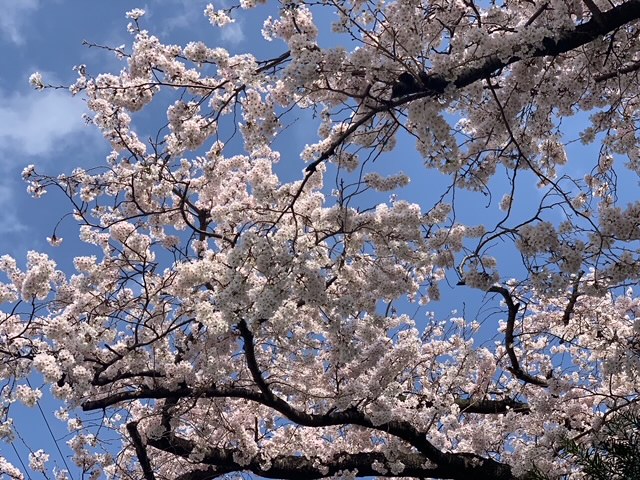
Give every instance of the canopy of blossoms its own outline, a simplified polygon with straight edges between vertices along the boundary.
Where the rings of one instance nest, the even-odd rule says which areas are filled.
[[[629,177],[640,174],[638,119],[640,100],[640,0],[542,0],[485,2],[471,0],[283,1],[262,24],[263,39],[287,46],[270,59],[238,54],[201,42],[170,46],[144,28],[143,10],[128,11],[132,47],[112,48],[124,65],[119,74],[99,74],[79,65],[71,93],[85,97],[91,113],[86,120],[102,131],[113,151],[100,166],[49,176],[30,166],[22,173],[34,197],[56,189],[66,195],[81,238],[95,253],[76,257],[72,269],[42,253],[28,252],[26,264],[7,256],[1,257],[0,372],[0,438],[13,439],[11,404],[32,405],[49,393],[66,404],[57,416],[69,425],[74,464],[91,477],[202,480],[242,471],[269,478],[380,477],[482,479],[518,479],[536,472],[582,478],[580,468],[561,452],[567,439],[588,444],[611,417],[636,406],[640,384],[640,300],[628,287],[640,278],[640,203],[619,201],[614,166]],[[496,309],[490,342],[479,322],[461,317],[414,316],[415,307],[439,300],[443,280],[457,285],[461,301],[471,288],[481,289]],[[311,109],[320,119],[316,142],[299,151],[301,175],[293,182],[282,182],[273,167],[282,159],[273,142],[286,135],[290,114]],[[456,190],[487,192],[495,173],[506,171],[510,182],[497,221],[465,225],[456,220]],[[381,175],[375,158],[392,154],[400,137],[409,137],[425,164],[424,175]],[[371,192],[393,193],[410,182],[426,185],[433,174],[447,177],[450,189],[425,206],[395,196],[371,203]],[[567,155],[562,121],[581,111],[590,114],[579,139],[600,149],[599,157],[591,162]],[[518,218],[516,186],[517,174],[534,177],[542,193],[532,215]],[[147,140],[131,128],[135,113],[152,105],[166,107],[166,118],[157,119],[157,136]],[[267,8],[244,0],[225,11],[210,5],[204,12],[214,28],[225,28],[242,9]],[[331,15],[336,37],[353,39],[350,48],[319,45],[320,15]],[[495,252],[509,244],[522,262],[519,278],[507,278]],[[0,456],[0,473],[15,479],[28,475]],[[47,472],[48,451],[31,455],[32,469]],[[37,89],[55,88],[35,73],[30,80]],[[82,420],[94,411],[99,414],[99,428]],[[45,388],[30,386],[33,375],[43,376]]]

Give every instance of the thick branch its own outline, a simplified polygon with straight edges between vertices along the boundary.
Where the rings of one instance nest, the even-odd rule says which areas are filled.
[[[240,398],[271,406],[260,392],[251,389],[240,387],[213,387],[203,389],[196,389],[185,387],[171,390],[161,387],[151,389],[133,390],[118,392],[99,399],[86,401],[81,405],[84,411],[102,410],[119,403],[132,400],[147,399],[159,399],[175,400],[183,398]],[[501,414],[510,411],[529,413],[529,404],[511,399],[503,399],[499,400],[487,399],[478,400],[463,398],[458,398],[453,401],[463,413],[472,414]],[[422,406],[429,407],[433,405],[429,402],[424,402]]]
[[[499,286],[492,286],[488,291],[500,294],[503,298],[507,306],[508,311],[507,322],[505,333],[505,346],[511,365],[510,372],[517,378],[525,382],[544,387],[548,387],[548,383],[544,380],[533,376],[524,371],[521,367],[514,348],[515,339],[514,338],[514,333],[516,316],[519,309],[519,304],[514,303],[513,299],[510,293],[506,288]]]
[[[161,388],[117,393],[103,399],[85,402],[82,406],[85,411],[101,409],[120,402],[133,399],[226,398],[245,398],[272,408],[299,425],[310,427],[322,427],[346,425],[352,424],[391,434],[406,441],[421,451],[423,462],[429,459],[438,465],[438,472],[445,472],[438,478],[457,478],[498,479],[512,479],[509,466],[472,454],[442,452],[434,447],[426,438],[426,434],[419,431],[408,422],[396,421],[374,425],[364,413],[353,408],[324,414],[310,414],[296,409],[283,400],[273,395],[269,400],[259,391],[236,387],[218,388],[214,387],[204,389],[195,389],[184,387],[173,390]],[[470,402],[465,413],[490,413],[490,409],[498,413],[506,410],[506,405],[510,404],[511,400],[497,401]],[[512,408],[524,411],[524,405],[514,401]],[[178,454],[177,445],[172,444],[170,452]],[[148,444],[159,448],[159,439]]]
[[[186,387],[174,390],[158,389],[135,392],[123,392],[109,396],[108,401],[102,400],[83,403],[83,410],[100,409],[117,402],[114,397],[122,401],[125,397],[132,398],[171,399],[186,397],[191,398],[238,397],[253,400],[278,411],[292,421],[304,426],[313,427],[326,427],[352,424],[391,434],[406,441],[417,448],[422,453],[421,458],[423,463],[428,459],[437,464],[428,475],[440,478],[468,478],[505,480],[514,478],[510,472],[510,468],[491,459],[487,459],[474,454],[441,452],[426,440],[426,434],[417,430],[408,422],[396,421],[375,425],[362,413],[353,408],[343,411],[336,411],[325,414],[309,414],[296,409],[280,399],[267,400],[261,393],[239,388],[194,390]],[[192,449],[191,444],[176,437],[165,436],[163,439],[149,440],[148,444],[175,454],[188,456]],[[482,408],[486,414],[489,407],[499,410],[495,404],[481,402],[473,408]]]
[[[420,82],[416,81],[411,91],[403,91],[403,96],[381,104],[361,116],[358,121],[350,125],[341,135],[336,138],[320,156],[306,167],[306,174],[296,195],[296,199],[319,165],[331,157],[342,143],[362,125],[379,113],[408,103],[419,98],[432,97],[443,94],[452,84],[456,89],[461,89],[491,76],[505,67],[524,59],[559,55],[576,49],[598,38],[640,18],[640,0],[628,0],[628,1],[594,17],[590,21],[577,25],[573,29],[565,31],[554,37],[546,37],[535,45],[524,45],[516,47],[516,51],[528,51],[527,55],[513,55],[505,59],[503,55],[491,55],[482,64],[464,69],[451,80],[439,75],[428,75],[425,71],[419,74]],[[535,14],[530,23],[547,8],[546,4]],[[622,68],[613,75],[624,73],[626,69]],[[628,70],[634,71],[635,67]]]
[[[309,414],[295,408],[272,392],[262,375],[256,360],[253,334],[243,319],[238,326],[244,341],[243,347],[247,359],[247,363],[253,378],[263,394],[268,405],[277,410],[291,420],[303,426],[317,427],[337,425],[351,424],[386,432],[405,441],[417,449],[429,460],[435,463],[452,476],[443,478],[469,478],[469,474],[478,479],[489,478],[493,479],[512,478],[510,467],[492,460],[473,454],[454,454],[441,451],[427,440],[426,433],[415,428],[411,423],[404,421],[392,421],[381,424],[376,424],[371,421],[366,414],[352,407],[347,410],[320,415]],[[465,472],[462,476],[458,472]]]
[[[603,21],[602,16],[602,12],[597,6],[593,0],[583,0],[583,2],[587,7],[591,13],[594,20],[598,22],[602,22]]]
[[[102,410],[122,402],[141,399],[169,399],[192,398],[241,398],[258,402],[264,404],[264,398],[259,392],[250,389],[237,387],[219,387],[213,386],[205,389],[196,389],[188,387],[182,387],[175,389],[169,389],[161,387],[149,389],[128,390],[109,394],[108,396],[95,400],[89,400],[82,403],[82,407],[83,411]]]
[[[583,274],[582,271],[575,279],[572,287],[572,291],[570,295],[569,301],[564,311],[562,319],[564,325],[569,325],[570,318],[573,313],[575,305],[579,296],[579,292],[578,290],[581,278]]]
[[[484,399],[480,400],[468,399],[456,399],[455,402],[460,408],[462,414],[467,414],[473,413],[478,414],[502,414],[511,411],[522,413],[530,413],[530,408],[528,404],[508,398],[506,399],[498,400]]]
[[[511,411],[526,414],[530,413],[530,408],[527,403],[517,401],[511,398],[499,399],[480,399],[459,397],[454,399],[454,403],[459,407],[462,414],[480,414],[489,415],[504,414]],[[434,406],[433,402],[425,398],[420,398],[419,403],[417,408],[430,408]],[[402,394],[402,400],[406,399],[406,394]]]
[[[270,460],[268,467],[257,459],[252,459],[249,463],[241,464],[234,461],[234,455],[240,454],[231,449],[216,448],[209,451],[202,460],[202,464],[214,466],[210,469],[200,470],[186,473],[180,476],[175,480],[206,480],[218,477],[230,472],[249,471],[264,478],[285,479],[314,479],[325,478],[347,470],[353,471],[357,469],[357,477],[370,476],[434,478],[450,478],[440,467],[425,465],[424,456],[417,454],[394,454],[394,460],[402,462],[405,467],[401,472],[393,473],[389,470],[389,459],[381,452],[365,452],[349,454],[341,453],[327,459],[312,456],[280,455]],[[181,456],[188,456],[190,441],[173,437],[173,441],[164,439],[149,441],[152,445],[163,450],[178,447]],[[372,467],[375,461],[388,471],[384,475]]]
[[[457,454],[461,457],[466,457],[468,462],[455,468],[432,465],[421,454],[394,452],[394,460],[400,460],[404,465],[404,470],[396,473],[389,471],[389,461],[382,452],[365,452],[353,454],[340,453],[324,460],[318,457],[291,455],[281,455],[271,459],[268,467],[260,459],[254,458],[245,463],[240,464],[234,460],[242,452],[221,448],[210,448],[200,463],[206,465],[213,465],[211,469],[186,473],[177,479],[182,480],[208,480],[230,472],[249,471],[266,478],[285,479],[310,479],[325,478],[346,470],[357,471],[357,477],[369,476],[435,478],[444,479],[516,479],[511,474],[505,475],[504,471],[497,469],[490,473],[474,473],[474,455],[468,454]],[[187,459],[195,447],[194,443],[189,440],[171,435],[165,435],[160,438],[149,439],[149,445]],[[373,463],[376,462],[388,471],[383,474],[373,468]]]
[[[573,29],[565,31],[554,37],[545,37],[538,45],[524,45],[516,47],[516,54],[506,58],[498,54],[490,56],[481,65],[467,68],[457,75],[452,81],[438,75],[431,75],[421,72],[420,77],[421,82],[415,82],[410,91],[404,92],[406,96],[389,104],[394,107],[419,98],[436,96],[443,93],[451,85],[458,89],[463,88],[491,76],[502,69],[526,58],[534,58],[560,55],[576,49],[631,22],[640,19],[640,0],[630,0],[605,12],[598,11],[590,21],[577,25]],[[518,51],[529,51],[527,55],[517,55]],[[616,74],[626,73],[627,69],[621,68]],[[630,67],[627,71],[634,71],[636,68]],[[595,77],[597,81],[605,77]],[[540,12],[547,8],[546,3]],[[504,43],[509,43],[508,38]]]
[[[536,47],[528,57],[537,57],[556,56],[576,49],[628,23],[640,19],[640,0],[630,0],[598,15],[587,22],[576,26],[573,30],[568,30],[556,37],[545,37],[542,41],[540,46]],[[458,75],[456,79],[450,82],[439,76],[427,76],[430,80],[425,82],[425,91],[415,97],[431,96],[443,93],[451,83],[457,88],[462,88],[490,76],[497,71],[526,57],[515,55],[505,60],[496,55],[490,57],[480,66],[470,68]]]
[[[139,462],[143,472],[145,480],[155,480],[155,476],[145,447],[137,427],[138,423],[136,422],[130,422],[125,426],[133,443],[136,453]]]
[[[602,82],[613,78],[640,70],[640,62],[633,62],[623,66],[611,72],[600,75],[594,77],[596,82]]]
[[[239,329],[244,341],[244,348],[248,365],[254,380],[260,390],[238,387],[217,387],[213,385],[206,388],[192,388],[183,386],[173,390],[161,388],[133,390],[114,393],[102,399],[85,402],[82,407],[85,411],[104,408],[125,401],[135,399],[164,399],[172,401],[182,398],[242,398],[262,404],[275,410],[290,420],[300,425],[310,427],[323,427],[347,425],[355,425],[386,433],[402,439],[419,451],[423,463],[428,460],[437,465],[429,472],[422,471],[422,475],[446,478],[511,479],[510,467],[474,454],[441,452],[427,440],[426,433],[418,430],[411,423],[403,421],[393,421],[381,424],[374,424],[365,413],[353,408],[321,414],[312,414],[299,410],[277,396],[264,379],[258,365],[255,353],[254,338],[246,323],[241,323]],[[494,414],[506,412],[510,409],[524,413],[528,413],[528,405],[511,399],[497,400],[482,400],[460,399],[455,401],[464,413]],[[164,441],[171,444],[169,452],[180,454],[180,448],[191,449],[178,438],[167,434],[162,441],[158,440],[148,444],[160,448]],[[259,475],[269,476],[262,470]]]

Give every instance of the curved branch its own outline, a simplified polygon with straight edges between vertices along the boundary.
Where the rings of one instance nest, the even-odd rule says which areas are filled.
[[[589,21],[575,26],[574,30],[566,30],[556,37],[546,37],[542,39],[541,46],[535,47],[529,57],[533,58],[559,55],[576,49],[604,35],[640,18],[640,0],[630,0],[605,12],[601,12],[598,18],[593,18]],[[433,76],[427,75],[423,81],[425,91],[415,97],[431,96],[443,93],[448,86],[452,84],[457,88],[462,88],[487,77],[503,68],[526,58],[525,56],[514,55],[504,61],[497,55],[492,55],[479,67],[470,68],[460,74],[452,81],[448,81],[440,76]],[[518,50],[523,50],[533,45],[522,45]]]
[[[423,462],[429,460],[438,465],[438,472],[443,472],[441,478],[467,478],[507,480],[514,478],[509,466],[474,454],[441,452],[426,439],[426,433],[420,431],[407,421],[392,421],[381,424],[374,424],[364,413],[352,408],[342,411],[335,411],[324,414],[311,414],[298,410],[274,395],[269,400],[260,392],[243,388],[218,388],[214,386],[206,389],[195,389],[184,387],[173,390],[162,388],[115,393],[101,400],[89,401],[82,404],[83,411],[102,409],[122,401],[137,399],[219,398],[231,397],[248,399],[272,408],[299,425],[310,427],[324,427],[346,425],[355,425],[390,434],[404,440],[419,451]],[[171,442],[171,446],[166,450],[180,455],[180,448],[188,449],[178,437],[163,436],[163,440],[149,440],[148,444],[158,448],[162,445],[161,441]],[[466,413],[471,413],[474,408],[484,410],[476,413],[489,413],[489,407],[499,410],[496,404],[477,402],[479,406],[470,408]],[[187,456],[192,451],[189,446]]]
[[[389,101],[381,101],[380,105],[363,114],[358,121],[352,124],[340,135],[336,138],[320,156],[306,167],[305,176],[295,197],[299,196],[309,178],[316,170],[318,166],[332,156],[337,148],[341,144],[362,125],[381,112],[390,110],[418,99],[440,95],[452,86],[456,89],[461,89],[491,76],[502,69],[526,58],[535,58],[560,55],[576,49],[604,35],[640,18],[640,0],[630,0],[598,15],[587,22],[577,25],[571,30],[567,29],[555,37],[545,37],[535,45],[522,44],[517,46],[515,54],[505,59],[503,55],[490,55],[481,65],[467,68],[450,80],[441,75],[430,75],[425,72],[419,72],[419,82],[415,81],[411,90],[404,92],[402,98],[393,98]],[[517,54],[524,51],[530,52],[526,56]],[[615,75],[624,73],[624,68],[618,71]],[[540,14],[536,12],[534,17]]]
[[[381,424],[377,424],[371,421],[365,413],[351,407],[343,411],[336,411],[325,414],[311,414],[298,410],[274,394],[264,379],[257,363],[255,355],[254,338],[245,321],[243,320],[237,325],[244,340],[243,348],[247,359],[247,363],[252,376],[268,403],[263,403],[277,410],[289,419],[303,426],[318,427],[351,424],[382,431],[402,439],[415,448],[429,460],[435,463],[451,476],[446,478],[467,478],[471,477],[479,479],[508,479],[512,478],[511,470],[509,466],[475,454],[443,452],[427,440],[426,432],[420,431],[407,421],[394,420]],[[465,472],[462,476],[457,472]]]
[[[316,479],[329,477],[338,474],[342,471],[357,471],[357,476],[439,478],[450,478],[450,474],[437,466],[426,464],[423,456],[418,454],[395,453],[392,461],[382,452],[341,453],[325,460],[311,456],[280,455],[270,460],[269,466],[254,459],[245,465],[234,461],[234,455],[242,452],[217,448],[209,451],[201,463],[212,465],[213,468],[189,472],[180,476],[175,480],[207,480],[221,476],[227,473],[239,471],[249,471],[264,478],[283,479]],[[177,445],[182,447],[181,456],[186,456],[188,449],[188,441],[181,439],[174,442],[162,440],[150,440],[149,444],[164,450]],[[390,463],[399,462],[405,465],[402,470],[392,472]],[[374,463],[380,466],[377,470],[373,467]]]
[[[476,455],[460,453],[455,455],[465,459],[466,463],[453,466],[434,465],[418,453],[394,453],[394,458],[391,462],[382,452],[363,452],[354,454],[340,453],[326,460],[311,456],[280,455],[270,460],[268,465],[256,458],[240,463],[234,459],[243,456],[241,451],[222,448],[209,448],[200,463],[213,466],[209,469],[187,473],[177,478],[181,480],[208,480],[233,471],[249,471],[266,478],[289,479],[311,479],[324,478],[346,470],[357,471],[357,476],[409,477],[450,479],[507,480],[516,480],[508,467],[491,460],[496,466],[491,470],[480,469]],[[171,434],[165,434],[158,438],[150,438],[147,443],[153,447],[188,459],[197,446],[194,442]],[[401,461],[405,466],[401,471],[391,472],[389,464],[395,461]],[[383,474],[372,466],[375,462],[387,471]]]
[[[516,316],[519,309],[520,305],[514,302],[510,292],[504,287],[494,285],[487,291],[500,294],[503,298],[507,306],[508,311],[507,324],[505,332],[505,346],[511,365],[509,369],[514,376],[522,381],[543,387],[548,387],[547,381],[531,375],[523,370],[520,364],[514,349],[514,332]]]
[[[243,347],[253,379],[260,390],[237,387],[218,387],[214,385],[203,389],[184,386],[172,390],[164,388],[145,389],[117,392],[102,399],[85,402],[82,406],[85,411],[105,408],[124,401],[135,399],[164,399],[173,402],[181,398],[243,398],[272,408],[288,419],[302,426],[313,427],[324,427],[346,425],[354,425],[367,428],[398,437],[414,447],[420,452],[422,470],[418,476],[446,478],[513,479],[509,466],[474,454],[442,452],[428,441],[425,434],[406,421],[393,421],[375,425],[366,414],[353,407],[343,411],[333,411],[323,414],[312,414],[299,410],[277,396],[271,389],[259,368],[255,354],[254,338],[245,321],[237,325],[244,342]],[[455,401],[465,414],[489,414],[504,413],[510,410],[525,413],[530,410],[526,404],[511,399],[497,400],[482,400],[460,399]],[[168,432],[161,439],[151,440],[147,444],[175,454],[188,456],[194,448],[189,442]],[[276,478],[297,478],[285,475],[285,466],[274,468],[266,471],[259,465],[252,471],[266,477],[270,474]],[[370,457],[353,457],[350,461],[348,456],[341,460],[344,469],[357,467],[359,472],[365,472],[359,466],[347,467]],[[226,462],[234,471],[248,468]],[[432,461],[435,466],[425,470],[424,462]],[[305,478],[318,478],[310,469]],[[301,460],[283,459],[284,465]],[[223,459],[219,458],[214,463],[218,467]],[[209,476],[184,478],[212,478],[210,471]],[[218,454],[228,454],[221,450]],[[222,470],[216,469],[218,475]]]

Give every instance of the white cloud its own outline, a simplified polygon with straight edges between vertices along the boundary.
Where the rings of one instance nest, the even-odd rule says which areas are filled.
[[[8,94],[0,91],[0,169],[0,227],[1,235],[17,235],[21,239],[31,229],[25,221],[16,198],[23,194],[18,192],[26,187],[20,179],[20,171],[27,163],[36,163],[40,165],[48,161],[64,162],[68,160],[77,163],[82,154],[96,145],[103,143],[100,135],[95,127],[86,125],[81,114],[87,110],[82,99],[72,97],[67,90],[34,92]],[[75,155],[59,155],[70,146],[76,151]],[[6,237],[0,239],[3,253],[7,249]]]
[[[12,42],[19,45],[24,44],[24,28],[29,25],[29,15],[37,10],[39,4],[39,0],[0,0],[0,34]]]
[[[19,217],[18,212],[15,206],[15,200],[16,194],[14,186],[17,182],[13,182],[13,184],[7,183],[0,184],[0,205],[4,206],[0,210],[0,231],[4,235],[12,233],[17,233],[24,232],[28,229],[23,220]]]
[[[0,150],[3,158],[7,158],[7,154],[30,156],[50,155],[64,147],[76,143],[78,136],[96,135],[96,129],[86,125],[81,117],[86,107],[80,98],[71,97],[67,91],[49,91],[42,92],[33,91],[26,94],[16,93],[8,96],[0,93],[0,123],[3,127],[0,131]]]
[[[200,31],[204,34],[208,33],[210,28],[214,28],[223,44],[231,46],[236,46],[246,40],[243,23],[241,16],[245,13],[243,10],[235,10],[232,16],[236,21],[221,28],[217,27],[212,27],[205,18],[204,12],[206,4],[211,2],[208,0],[201,0],[197,1],[191,0],[154,0],[159,6],[166,7],[168,3],[172,4],[171,8],[172,10],[170,17],[165,18],[166,12],[160,12],[157,17],[162,17],[162,26],[161,31],[163,35],[167,35],[176,30],[189,29],[193,30],[195,25],[200,25],[204,26]],[[214,3],[216,9],[221,8],[228,8],[234,3],[228,0],[220,0]],[[154,13],[152,10],[151,15],[152,18]]]
[[[231,24],[226,25],[220,29],[220,36],[223,42],[230,44],[235,45],[242,43],[245,39],[244,30],[243,32],[242,22],[236,19],[236,22]]]
[[[162,26],[161,31],[163,35],[168,35],[174,31],[192,27],[202,20],[204,7],[199,5],[195,7],[193,0],[176,0],[172,2],[167,2],[167,0],[157,1],[159,7],[164,7],[168,3],[174,3],[168,8],[171,8],[171,15],[165,17],[166,12],[161,14],[162,18]],[[151,10],[151,18],[153,17],[155,10]]]

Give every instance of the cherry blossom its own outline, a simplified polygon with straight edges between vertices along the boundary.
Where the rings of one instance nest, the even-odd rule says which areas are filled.
[[[205,479],[246,471],[268,478],[354,478],[358,477],[523,479],[535,472],[585,479],[584,472],[561,451],[568,440],[587,445],[617,413],[637,408],[640,372],[640,299],[629,286],[640,279],[640,203],[619,197],[615,170],[638,174],[638,1],[502,3],[335,0],[321,3],[298,1],[268,10],[260,24],[265,43],[279,39],[287,46],[268,59],[251,52],[236,54],[196,39],[183,46],[168,44],[146,29],[143,9],[129,10],[131,47],[110,48],[123,63],[120,73],[98,73],[81,64],[69,92],[87,100],[88,122],[101,131],[112,150],[99,167],[47,174],[31,164],[21,174],[35,198],[60,192],[70,200],[69,215],[78,226],[51,226],[68,238],[76,234],[91,252],[63,266],[44,253],[26,252],[25,259],[1,256],[0,373],[0,439],[13,439],[12,403],[34,406],[47,394],[65,404],[56,416],[67,425],[73,465],[88,478]],[[451,287],[462,305],[473,289],[482,291],[494,314],[475,318],[456,312],[445,318],[428,310]],[[291,121],[308,112],[316,113],[315,139],[291,155],[277,147]],[[591,115],[578,140],[602,145],[592,162],[568,154],[565,122],[581,110]],[[208,4],[203,19],[219,29],[262,2],[244,1],[224,9]],[[153,137],[134,129],[136,116],[151,105],[166,113]],[[408,141],[424,165],[424,175],[409,173],[401,161],[386,164]],[[37,450],[29,458],[30,469],[47,472],[54,453]],[[485,214],[466,219],[464,198],[480,198]],[[29,477],[0,456],[0,473],[11,478]],[[325,48],[320,40],[323,29],[332,29],[340,46]],[[282,181],[283,162],[302,172],[294,181]],[[406,199],[406,186],[424,189],[421,203]],[[29,81],[38,91],[52,88],[36,72]],[[87,412],[102,414],[99,430],[84,420]],[[539,188],[537,197],[522,189],[522,176]],[[62,479],[73,475],[58,465],[52,476]],[[29,386],[34,374],[44,379],[43,388]],[[63,239],[54,232],[47,240],[56,247]],[[331,14],[331,26],[318,10]]]

